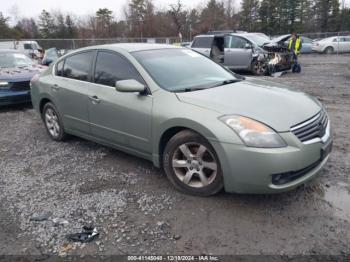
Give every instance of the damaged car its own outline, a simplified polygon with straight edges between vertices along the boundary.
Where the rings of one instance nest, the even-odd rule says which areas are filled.
[[[30,81],[32,77],[44,70],[46,67],[39,65],[35,63],[28,57],[24,54],[16,50],[10,50],[4,49],[0,51],[0,106],[23,103],[28,103],[31,101],[30,94]]]
[[[287,38],[282,38],[269,40],[255,33],[229,33],[231,34],[202,35],[195,37],[191,47],[194,50],[211,58],[216,62],[220,63],[232,70],[244,70],[252,72],[255,75],[265,75],[269,73],[271,69],[275,72],[290,70],[292,66],[292,54],[284,43]]]

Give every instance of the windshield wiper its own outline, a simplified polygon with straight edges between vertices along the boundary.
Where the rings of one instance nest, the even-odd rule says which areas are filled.
[[[228,79],[230,80],[226,80],[215,86],[215,87],[220,86],[226,85],[239,82],[243,80],[241,79]]]
[[[207,89],[209,88],[185,88],[183,89],[176,90],[176,92],[188,92],[197,91]]]

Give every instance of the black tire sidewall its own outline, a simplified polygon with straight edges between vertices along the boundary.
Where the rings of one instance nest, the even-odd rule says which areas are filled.
[[[219,160],[216,153],[214,149],[208,141],[200,135],[192,131],[186,130],[180,132],[170,139],[165,148],[163,155],[163,168],[168,178],[176,188],[185,193],[198,196],[208,196],[213,195],[217,193],[222,190],[223,186],[223,177],[221,168]],[[172,167],[172,158],[175,151],[180,145],[191,142],[201,144],[211,151],[214,157],[218,167],[217,174],[215,179],[212,183],[207,186],[203,188],[194,188],[184,184],[183,182],[179,180],[174,171]]]
[[[52,140],[57,141],[63,141],[66,137],[66,132],[65,134],[63,123],[60,114],[59,114],[57,109],[53,103],[49,102],[45,104],[42,111],[42,119],[44,123],[45,127],[46,130]],[[59,125],[60,127],[59,136],[56,137],[52,136],[48,129],[45,118],[45,115],[46,111],[50,108],[56,113],[58,120]]]
[[[327,47],[325,50],[326,54],[332,54],[334,51],[333,47]]]

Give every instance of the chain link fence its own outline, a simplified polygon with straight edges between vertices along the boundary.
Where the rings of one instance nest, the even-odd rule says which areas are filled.
[[[19,41],[35,41],[45,50],[54,47],[58,49],[71,50],[89,46],[98,45],[118,43],[146,43],[169,44],[177,44],[181,43],[181,39],[177,37],[163,37],[161,38],[116,38],[94,39],[22,39]],[[2,41],[3,42],[7,42],[11,41],[15,44],[18,40],[10,39],[0,39],[0,45]]]
[[[350,31],[342,31],[340,32],[327,32],[309,33],[302,33],[302,35],[309,38],[314,40],[318,39],[329,38],[327,37],[344,36],[350,36]]]

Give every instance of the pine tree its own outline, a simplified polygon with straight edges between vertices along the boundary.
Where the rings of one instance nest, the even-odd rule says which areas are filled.
[[[39,17],[39,32],[42,38],[49,38],[53,36],[56,30],[56,28],[54,20],[50,13],[45,10],[44,9]]]
[[[241,10],[242,9],[240,14],[241,18],[241,25],[242,29],[250,31],[255,31],[259,16],[259,6],[260,8],[259,0],[242,0],[241,6]]]

